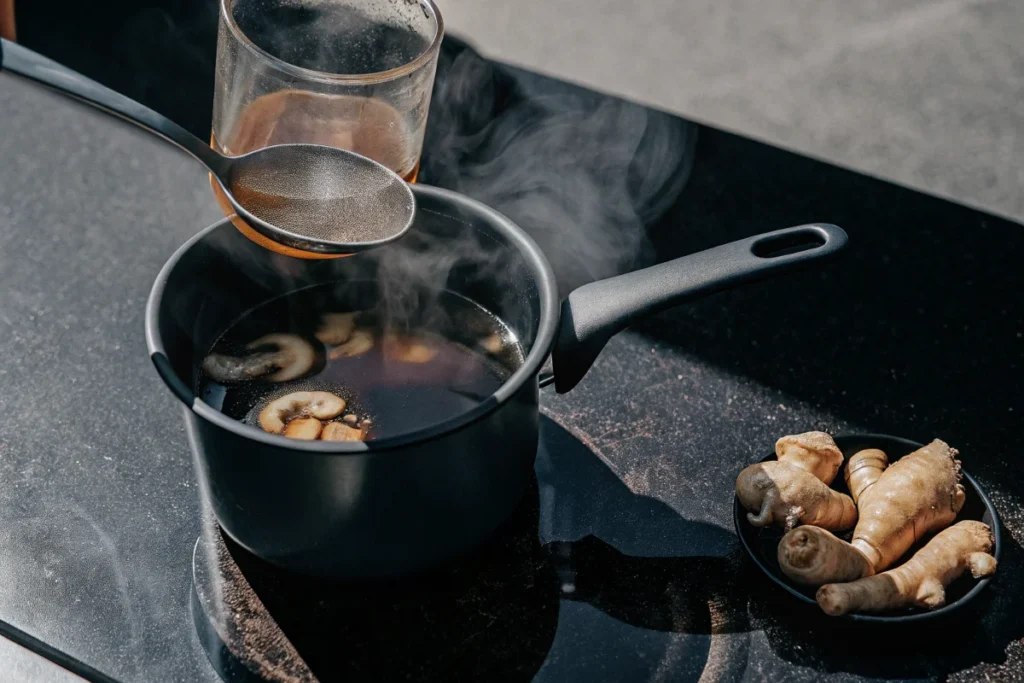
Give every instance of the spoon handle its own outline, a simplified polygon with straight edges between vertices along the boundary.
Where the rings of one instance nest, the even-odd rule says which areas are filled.
[[[137,102],[31,50],[5,39],[0,39],[0,68],[42,84],[135,124],[160,136],[173,143],[208,167],[214,174],[220,176],[227,166],[227,159],[212,149],[204,142],[174,122]]]

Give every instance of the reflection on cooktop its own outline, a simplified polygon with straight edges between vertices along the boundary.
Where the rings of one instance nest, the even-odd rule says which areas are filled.
[[[590,450],[553,421],[543,418],[537,485],[505,524],[482,547],[430,573],[399,580],[336,582],[296,575],[277,569],[240,548],[212,525],[197,542],[194,559],[193,617],[205,648],[221,677],[230,681],[435,680],[569,681],[657,680],[671,658],[671,680],[696,680],[707,666],[744,668],[746,659],[747,597],[733,588],[744,570],[730,534],[712,526],[687,521],[657,500],[632,493]],[[712,642],[724,634],[743,634],[739,637]]]

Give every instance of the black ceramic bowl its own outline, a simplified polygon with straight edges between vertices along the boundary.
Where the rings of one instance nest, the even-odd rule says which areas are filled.
[[[778,527],[758,528],[750,524],[738,499],[734,497],[734,524],[740,541],[756,565],[776,584],[800,601],[819,609],[815,600],[816,587],[804,586],[793,582],[782,573],[777,558],[777,549],[784,532]],[[986,587],[992,578],[975,579],[967,573],[946,588],[947,604],[933,612],[918,607],[888,614],[853,614],[830,618],[857,622],[881,624],[898,624],[938,619],[962,609]],[[1001,548],[1001,529],[997,514],[991,502],[975,480],[967,472],[962,472],[966,500],[956,520],[981,520],[992,529],[994,537],[993,555],[999,560]],[[834,437],[845,459],[864,448],[877,448],[883,450],[893,462],[923,445],[906,439],[880,434],[853,434]],[[849,493],[842,470],[832,483],[832,488],[843,493]],[[917,544],[903,557],[908,557],[924,544]],[[773,452],[761,461],[775,460],[776,456]],[[849,541],[850,532],[845,532],[837,535]]]

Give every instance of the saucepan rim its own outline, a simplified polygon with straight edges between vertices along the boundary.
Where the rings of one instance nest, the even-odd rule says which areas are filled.
[[[197,243],[215,231],[231,225],[229,219],[225,218],[204,229],[179,247],[161,269],[152,286],[147,303],[145,321],[147,349],[161,379],[186,406],[199,417],[241,437],[291,451],[342,456],[393,450],[445,437],[484,419],[514,397],[528,381],[534,381],[552,349],[558,324],[559,304],[556,280],[550,265],[538,245],[517,225],[499,212],[475,200],[449,190],[415,183],[411,188],[417,197],[446,201],[479,216],[490,226],[500,231],[511,246],[522,254],[536,282],[539,296],[540,312],[535,339],[522,365],[488,398],[473,408],[436,425],[396,436],[355,443],[340,442],[302,441],[267,433],[231,418],[194,396],[188,382],[176,374],[169,363],[159,328],[159,311],[170,275],[181,260]]]

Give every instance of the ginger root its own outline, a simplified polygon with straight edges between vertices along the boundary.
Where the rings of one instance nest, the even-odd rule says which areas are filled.
[[[859,503],[860,495],[868,488],[877,482],[888,466],[888,456],[879,449],[866,449],[856,453],[850,458],[845,471],[844,478],[855,503]]]
[[[992,575],[998,564],[992,555],[993,537],[991,529],[983,523],[976,521],[963,521],[940,532],[900,567],[848,583],[828,584],[818,589],[816,597],[818,603],[828,615],[838,616],[853,612],[878,612],[913,606],[935,609],[945,604],[945,587],[969,569],[975,578]]]
[[[869,451],[858,453],[848,462],[848,477],[858,498],[859,517],[851,542],[847,543],[820,529],[805,527],[794,529],[785,535],[779,544],[778,557],[782,572],[798,583],[817,585],[853,580],[874,574],[889,567],[919,539],[950,524],[964,503],[964,488],[959,484],[960,467],[956,451],[940,440],[936,440],[882,470],[877,455]],[[875,477],[871,470],[879,470],[879,476]]]
[[[831,436],[824,432],[817,431],[794,435],[782,436],[776,443],[775,449],[778,460],[809,472],[826,485],[831,484],[843,463],[843,455]]]
[[[865,555],[828,531],[814,526],[800,526],[788,532],[779,543],[777,554],[779,564],[784,574],[797,583],[812,585],[819,585],[823,583],[852,581],[875,573],[873,568]]]
[[[837,530],[846,529],[856,524],[857,511],[853,501],[850,497],[832,490],[828,485],[835,477],[842,463],[842,454],[830,436],[822,432],[810,432],[805,434],[786,436],[779,439],[776,445],[778,460],[753,464],[740,472],[736,484],[736,493],[752,526],[763,527],[774,523],[791,529],[799,523]]]
[[[799,523],[813,525],[828,529],[840,530],[852,527],[857,522],[857,511],[853,501],[849,496],[835,491],[806,471],[781,462],[770,461],[752,465],[744,469],[737,478],[736,492],[741,504],[748,510],[747,517],[752,526],[763,527],[774,523],[791,529]]]

